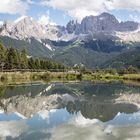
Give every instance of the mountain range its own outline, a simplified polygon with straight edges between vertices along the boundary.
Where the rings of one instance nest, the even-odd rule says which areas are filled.
[[[107,67],[116,67],[120,66],[123,67],[127,66],[129,60],[129,65],[133,65],[139,68],[138,58],[136,59],[138,63],[135,63],[135,58],[134,61],[130,61],[133,55],[137,57],[140,50],[139,48],[140,42],[140,24],[133,21],[119,22],[116,17],[108,13],[102,13],[101,15],[95,16],[88,16],[83,19],[80,23],[76,21],[72,20],[68,22],[66,26],[54,25],[43,25],[31,17],[25,16],[21,17],[14,21],[5,21],[0,24],[0,39],[4,44],[5,47],[14,47],[20,50],[24,48],[28,50],[30,56],[37,57],[48,58],[65,64],[70,66],[79,65],[84,65],[88,68]],[[124,55],[128,59],[124,62]]]

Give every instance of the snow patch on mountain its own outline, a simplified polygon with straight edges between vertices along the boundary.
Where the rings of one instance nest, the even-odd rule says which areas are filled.
[[[103,40],[108,39],[112,39],[124,41],[139,41],[140,39],[140,28],[138,23],[131,21],[123,22],[119,22],[116,18],[116,17],[108,13],[102,13],[101,15],[97,16],[89,16],[85,17],[79,24],[77,21],[71,21],[65,26],[67,27],[57,25],[53,25],[47,24],[49,25],[43,25],[39,23],[31,17],[25,16],[23,16],[12,22],[11,21],[1,22],[0,23],[0,35],[3,36],[7,36],[15,39],[22,40],[26,40],[31,38],[35,38],[37,40],[41,43],[44,43],[42,40],[63,41],[67,41],[79,39],[84,40],[94,40],[98,39]],[[48,48],[49,50],[53,51],[52,47],[48,44],[46,44],[46,42],[44,46]]]
[[[18,18],[13,22],[16,23],[17,23],[23,20],[29,16],[22,16]]]
[[[18,112],[15,112],[15,113],[19,118],[24,119],[28,119],[26,117]]]
[[[45,44],[43,45],[51,51],[52,51],[56,50],[52,48],[51,45],[43,43]]]

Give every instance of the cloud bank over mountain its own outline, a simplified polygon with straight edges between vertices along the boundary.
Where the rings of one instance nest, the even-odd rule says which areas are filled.
[[[72,1],[66,0],[61,0],[61,3],[60,0],[45,0],[41,3],[44,5],[45,5],[61,10],[65,12],[71,16],[76,18],[80,20],[84,17],[86,16],[93,15],[97,15],[103,12],[108,12],[112,10],[128,10],[132,11],[133,10],[140,11],[140,1],[138,0],[131,1],[129,0],[97,0],[88,0],[84,1],[78,0],[70,0]]]

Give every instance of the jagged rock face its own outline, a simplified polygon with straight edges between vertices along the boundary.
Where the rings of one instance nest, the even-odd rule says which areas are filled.
[[[53,40],[57,40],[62,37],[62,36],[66,34],[66,30],[65,27],[61,26],[47,25],[46,28],[46,35],[47,39]]]
[[[15,25],[13,28],[12,35],[16,36],[20,38],[25,37],[23,38],[28,38],[32,37],[37,38],[44,38],[46,34],[46,31],[45,31],[43,26],[37,23],[36,21],[29,17],[27,17],[17,23]]]
[[[84,40],[85,38],[94,39],[101,39],[99,40],[109,39],[133,41],[133,37],[135,42],[139,40],[139,33],[138,31],[135,35],[133,32],[138,30],[139,28],[139,24],[135,22],[130,21],[126,22],[121,22],[121,23],[112,15],[108,13],[104,13],[98,16],[89,16],[84,18],[81,23],[78,23],[72,20],[66,25],[66,27],[54,25],[42,25],[31,17],[22,17],[17,20],[13,22],[8,21],[3,24],[0,25],[0,35],[2,36],[6,36],[17,39],[24,40],[27,38],[34,38],[39,41],[41,42],[42,39],[46,39],[58,41],[58,40],[67,41],[73,40],[76,39]],[[126,36],[128,36],[125,32],[129,32],[129,37],[126,40]]]
[[[1,26],[0,29],[1,33],[0,34],[3,36],[9,36],[10,38],[11,34],[10,33],[12,29],[12,27],[14,23],[9,21],[5,21]]]
[[[70,21],[69,21],[66,27],[67,30],[69,34],[71,34],[75,32],[77,25],[77,21],[76,24],[74,20]]]
[[[135,22],[131,21],[126,21],[128,22],[122,22],[118,25],[117,30],[118,31],[123,31],[121,32],[130,31],[134,31],[138,29],[139,24]]]
[[[44,27],[35,21],[33,18],[29,17],[24,17],[24,18],[22,17],[21,19],[11,23],[10,25],[9,22],[6,22],[4,25],[3,29],[1,33],[1,35],[5,36],[9,36],[13,38],[17,38],[22,40],[22,39],[26,38],[30,38],[33,37],[37,39],[41,38],[45,38],[46,32],[44,29]]]
[[[102,32],[115,30],[116,26],[118,26],[119,23],[117,19],[112,15],[105,13],[102,14],[98,16],[90,16],[83,19],[81,23],[81,32],[85,34],[97,32]]]
[[[22,17],[14,22],[5,22],[3,26],[1,27],[1,31],[0,35],[4,36],[8,36],[14,38],[22,40],[28,38],[34,38],[38,40],[45,39],[55,40],[59,38],[58,37],[62,36],[62,35],[65,30],[65,28],[60,26],[56,26],[48,25],[46,26],[42,25],[35,20],[31,17]]]
[[[98,16],[89,16],[84,18],[80,24],[76,23],[78,22],[71,21],[67,24],[67,28],[66,28],[69,34],[76,33],[74,34],[78,35],[78,38],[81,38],[81,34],[83,39],[84,40],[88,38],[90,39],[88,40],[95,39],[105,40],[108,39],[119,40],[130,41],[138,41],[139,39],[138,34],[133,34],[133,32],[138,30],[139,28],[139,24],[135,22],[131,21],[123,22],[119,22],[116,18],[116,17],[112,15],[107,13],[104,13]],[[126,39],[128,40],[124,39],[126,38],[126,32],[129,32],[129,37]],[[118,32],[122,33],[122,35],[118,34]],[[83,38],[83,35],[87,35],[85,36]],[[128,34],[127,35],[128,37]]]
[[[96,34],[103,33],[103,32],[112,34],[112,32],[118,31],[122,32],[129,31],[133,31],[138,29],[139,24],[135,22],[131,21],[123,22],[119,23],[119,21],[115,18],[116,17],[112,15],[107,13],[104,13],[98,16],[89,16],[84,18],[79,26],[78,28],[77,26],[76,33],[81,34],[81,33],[84,34]]]

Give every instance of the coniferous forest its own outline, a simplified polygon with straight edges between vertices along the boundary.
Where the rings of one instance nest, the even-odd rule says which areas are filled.
[[[22,51],[18,51],[17,49],[10,47],[12,48],[5,48],[1,42],[0,44],[0,66],[1,70],[14,70],[12,69],[21,70],[28,70],[26,69],[33,70],[57,70],[55,69],[60,70],[61,68],[61,70],[65,68],[65,66],[61,64],[54,62],[50,60],[35,58],[32,57],[28,55],[28,54],[24,48]]]

